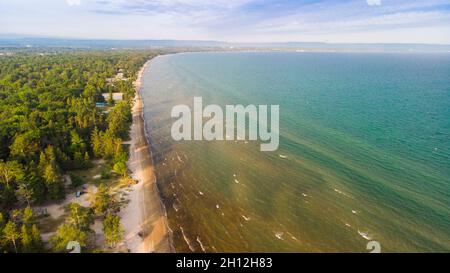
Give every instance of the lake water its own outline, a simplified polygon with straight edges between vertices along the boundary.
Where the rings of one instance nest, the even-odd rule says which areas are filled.
[[[450,54],[274,53],[185,53],[156,57],[151,63],[144,76],[142,94],[145,107],[144,115],[152,148],[159,186],[164,200],[177,251],[214,252],[368,252],[365,245],[372,240],[379,241],[382,251],[450,251]],[[178,104],[193,105],[193,96],[201,96],[204,104],[280,105],[280,146],[276,152],[261,152],[259,141],[173,141],[169,130],[175,120],[170,117],[171,108]]]

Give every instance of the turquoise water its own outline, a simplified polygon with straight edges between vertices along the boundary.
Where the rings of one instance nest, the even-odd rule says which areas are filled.
[[[409,251],[413,252],[450,251],[450,54],[281,53],[188,53],[156,57],[144,76],[143,93],[146,120],[160,189],[164,199],[177,251],[236,252],[341,252],[367,252],[366,245],[370,239],[380,242],[382,251]],[[258,142],[232,141],[172,141],[170,128],[174,120],[169,117],[173,106],[181,103],[192,105],[194,96],[202,96],[204,104],[265,104],[280,104],[280,146],[276,152],[260,152]]]

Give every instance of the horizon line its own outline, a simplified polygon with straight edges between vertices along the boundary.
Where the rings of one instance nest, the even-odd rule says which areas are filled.
[[[422,45],[427,45],[450,46],[450,43],[431,43],[423,42],[419,43],[415,42],[407,42],[401,43],[395,42],[380,42],[376,43],[366,42],[339,42],[317,41],[275,41],[253,42],[231,41],[200,39],[187,39],[165,38],[167,39],[151,38],[134,39],[124,38],[94,38],[72,37],[68,36],[66,37],[58,36],[38,35],[28,34],[6,33],[0,33],[0,40],[15,39],[42,39],[65,40],[95,41],[165,41],[193,42],[210,42],[228,44],[232,45],[233,44],[291,44],[298,43],[309,44],[352,45]],[[10,35],[11,36],[17,36],[15,37],[6,37]]]

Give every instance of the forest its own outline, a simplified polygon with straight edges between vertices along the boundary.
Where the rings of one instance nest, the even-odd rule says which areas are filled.
[[[0,252],[64,252],[69,241],[77,241],[87,251],[96,251],[96,245],[92,243],[90,227],[96,217],[101,219],[106,242],[113,247],[121,239],[122,229],[107,184],[99,184],[88,208],[75,203],[67,204],[64,221],[57,224],[57,229],[47,242],[42,238],[40,220],[44,216],[34,208],[44,204],[50,204],[64,200],[68,192],[84,184],[83,178],[76,175],[92,168],[95,160],[103,160],[111,171],[123,178],[128,178],[126,163],[128,159],[128,153],[123,143],[127,138],[132,118],[131,111],[135,90],[133,83],[136,79],[136,74],[146,61],[156,55],[156,52],[140,50],[68,50],[47,52],[26,51],[0,56]],[[114,93],[122,93],[122,99],[117,101],[112,99]],[[122,80],[112,81],[120,73]],[[102,176],[108,177],[111,172],[104,172]]]

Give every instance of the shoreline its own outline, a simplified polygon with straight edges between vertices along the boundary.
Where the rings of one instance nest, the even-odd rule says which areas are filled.
[[[131,177],[139,182],[132,186],[129,195],[129,203],[120,213],[122,224],[124,228],[124,244],[131,253],[143,253],[156,252],[161,253],[174,252],[171,237],[171,231],[168,225],[167,215],[158,188],[153,166],[153,161],[149,144],[147,138],[145,124],[143,117],[143,103],[141,97],[142,76],[148,67],[151,60],[149,60],[143,66],[139,72],[135,84],[136,93],[132,110],[132,116],[133,120],[130,132],[130,155],[127,163],[128,167],[131,171]]]

